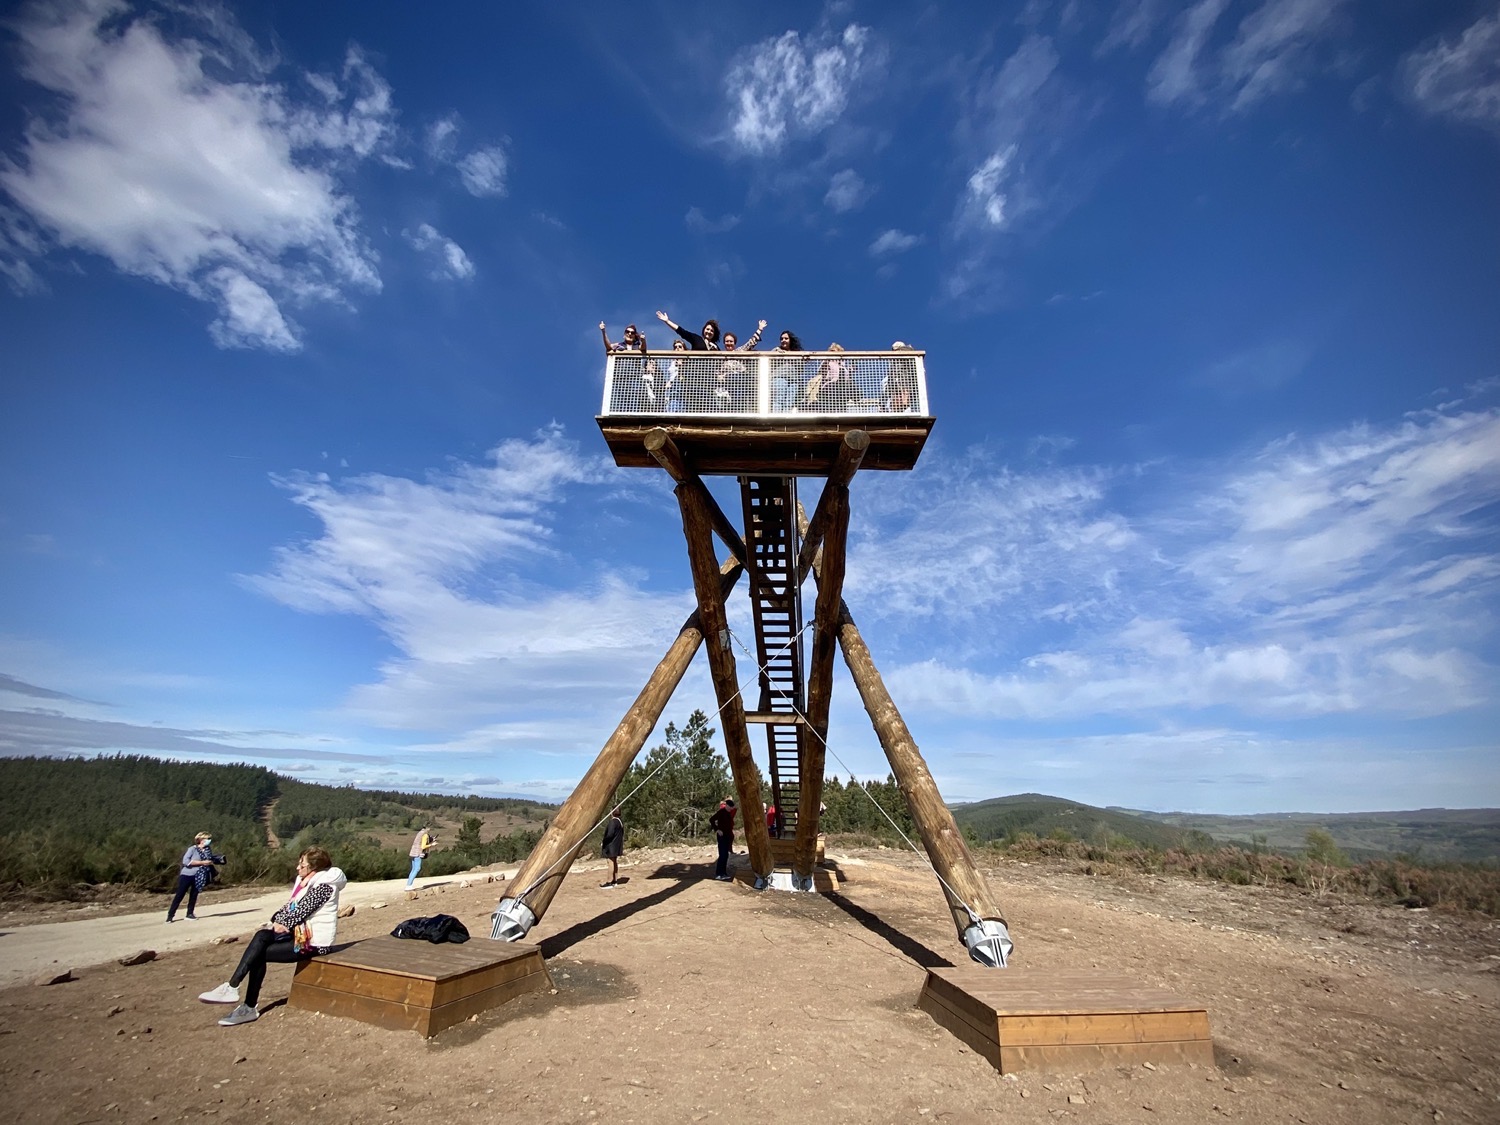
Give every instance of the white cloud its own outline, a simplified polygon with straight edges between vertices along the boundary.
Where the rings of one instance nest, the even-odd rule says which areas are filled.
[[[1212,99],[1222,102],[1227,112],[1242,111],[1272,95],[1295,90],[1320,64],[1315,51],[1338,27],[1340,11],[1347,0],[1266,0],[1241,21],[1230,44],[1217,50],[1210,46],[1217,24],[1228,8],[1228,0],[1201,0],[1181,16],[1172,40],[1153,64],[1147,76],[1147,99],[1156,104],[1198,106]]]
[[[457,161],[456,165],[465,188],[475,197],[502,197],[507,191],[508,159],[504,149],[497,145],[488,145],[470,152]]]
[[[1182,101],[1196,101],[1200,99],[1199,56],[1216,22],[1228,4],[1228,0],[1201,0],[1180,17],[1176,33],[1165,51],[1156,59],[1147,76],[1147,96],[1150,101],[1160,104],[1170,104]]]
[[[969,106],[958,124],[972,168],[956,201],[950,235],[958,259],[947,268],[943,283],[944,296],[969,310],[990,305],[1004,286],[1003,263],[1009,240],[1005,238],[1026,215],[1036,223],[1052,222],[1076,192],[1077,162],[1068,162],[1068,174],[1076,183],[1068,183],[1048,166],[1058,158],[1089,113],[1059,70],[1060,54],[1048,36],[1028,35],[995,73],[979,76],[964,97]]]
[[[850,91],[861,75],[870,34],[867,28],[852,23],[839,34],[810,36],[806,41],[794,30],[751,47],[747,58],[732,69],[726,81],[731,108],[730,138],[735,146],[748,154],[760,155],[778,151],[791,137],[818,133],[838,120],[847,106]]]
[[[1017,152],[1017,146],[1011,145],[1006,150],[992,154],[971,174],[967,182],[963,213],[972,217],[973,221],[997,230],[1005,228],[1009,216],[1007,212],[1008,199],[1002,188],[1010,172],[1011,164]]]
[[[1344,0],[1270,0],[1244,20],[1234,41],[1224,52],[1222,66],[1225,84],[1233,91],[1231,109],[1242,110],[1271,95],[1300,88],[1304,74],[1314,70],[1313,48],[1335,25],[1335,19]]]
[[[1172,481],[1164,466],[1144,475],[1052,470],[1018,473],[971,460],[930,475],[896,507],[873,504],[881,525],[869,543],[856,538],[850,557],[850,605],[869,595],[874,613],[902,632],[909,651],[933,650],[902,669],[903,700],[970,718],[1074,720],[1099,714],[1141,717],[1215,708],[1282,718],[1364,713],[1414,717],[1452,714],[1494,700],[1497,671],[1487,656],[1496,637],[1492,606],[1500,586],[1500,547],[1490,510],[1500,487],[1500,410],[1436,410],[1384,428],[1361,426],[1310,441],[1287,439],[1219,472]],[[1152,480],[1167,488],[1130,516],[1110,500],[1115,482],[1129,480],[1136,495]]]
[[[870,256],[879,257],[903,253],[920,244],[923,240],[920,236],[909,234],[896,229],[887,229],[875,238],[869,248]]]
[[[735,228],[740,222],[740,216],[736,214],[727,214],[716,220],[710,220],[700,208],[692,206],[684,217],[685,224],[690,231],[696,234],[713,234],[724,233]]]
[[[460,136],[464,128],[458,113],[451,112],[428,125],[422,140],[428,157],[438,164],[452,167],[458,172],[460,180],[466,191],[477,198],[502,197],[507,194],[510,163],[504,142],[480,146],[460,155]]]
[[[1425,50],[1414,52],[1405,60],[1402,71],[1408,93],[1417,104],[1427,112],[1493,128],[1500,127],[1500,11],[1475,21],[1455,42],[1444,40]]]
[[[147,278],[216,305],[219,313],[210,330],[221,345],[294,350],[300,340],[287,308],[343,299],[349,290],[379,290],[375,256],[358,230],[354,205],[335,180],[340,163],[378,153],[393,133],[389,88],[352,48],[339,79],[307,75],[312,98],[300,101],[287,87],[267,83],[245,55],[243,34],[215,40],[210,22],[203,37],[169,41],[154,23],[130,16],[124,3],[95,1],[33,11],[17,25],[24,76],[57,96],[52,111],[39,114],[28,127],[19,154],[0,164],[0,183],[35,228],[57,244],[102,255],[123,272]],[[229,61],[239,61],[246,74],[238,79],[219,77]]]
[[[859,209],[870,198],[871,190],[862,178],[852,169],[843,169],[833,175],[823,202],[836,213],[844,213]]]
[[[426,131],[425,144],[429,156],[436,160],[450,163],[453,159],[461,123],[456,115],[450,114],[431,124]]]
[[[475,274],[474,266],[462,248],[456,242],[442,234],[429,224],[423,223],[413,232],[403,232],[409,243],[417,250],[427,255],[432,263],[432,277],[437,280],[467,280]]]
[[[529,441],[506,441],[482,464],[460,463],[420,481],[374,474],[336,481],[321,473],[282,480],[294,501],[317,517],[323,530],[314,540],[279,548],[269,572],[242,581],[294,610],[360,615],[381,630],[395,650],[369,682],[351,688],[340,711],[344,720],[389,730],[445,732],[437,741],[407,748],[419,754],[530,753],[591,756],[635,695],[693,605],[686,580],[666,593],[641,591],[617,571],[579,586],[557,576],[563,559],[553,533],[564,503],[573,522],[592,487],[620,499],[619,475],[596,459],[583,459],[556,429]],[[699,698],[712,694],[699,672],[690,676]]]

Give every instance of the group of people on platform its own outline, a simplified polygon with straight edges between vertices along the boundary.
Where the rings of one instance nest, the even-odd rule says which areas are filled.
[[[716,413],[759,413],[753,362],[731,356],[718,361],[689,357],[696,352],[742,353],[755,350],[768,323],[761,318],[754,332],[742,343],[733,332],[722,331],[718,321],[710,317],[697,333],[674,322],[665,311],[657,311],[657,317],[678,336],[671,347],[675,355],[663,365],[657,357],[649,356],[646,338],[633,323],[626,326],[621,341],[611,342],[604,320],[599,325],[606,352],[633,361],[617,364],[610,409],[622,411]],[[901,414],[919,409],[916,359],[899,357],[886,362],[877,384],[874,364],[863,371],[836,341],[825,350],[832,354],[813,365],[802,355],[806,350],[795,332],[782,331],[772,352],[770,406],[773,412],[837,413],[861,408]],[[912,351],[904,341],[895,341],[890,351]]]

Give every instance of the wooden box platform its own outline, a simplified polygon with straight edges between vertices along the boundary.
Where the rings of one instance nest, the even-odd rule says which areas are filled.
[[[1025,1069],[1079,1071],[1121,1064],[1187,1062],[1213,1066],[1213,1051],[1206,1009],[1166,992],[1137,984],[1122,975],[1097,972],[986,968],[975,966],[930,969],[917,1005],[992,1063],[1002,1074]]]
[[[792,866],[796,840],[790,836],[784,838],[773,838],[769,841],[773,863],[778,866]],[[816,840],[815,863],[820,864],[825,861],[825,836],[820,833]]]
[[[435,943],[384,936],[363,940],[342,951],[300,963],[295,971],[288,1006],[364,1021],[391,1029],[414,1030],[426,1037],[527,992],[552,986],[538,947],[477,937],[464,944]]]

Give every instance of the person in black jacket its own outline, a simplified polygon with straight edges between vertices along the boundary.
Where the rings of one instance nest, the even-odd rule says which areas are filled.
[[[695,333],[673,322],[666,312],[658,310],[655,316],[687,342],[690,349],[696,351],[715,351],[722,350],[721,332],[718,320],[711,318],[705,322],[701,333]]]
[[[710,819],[710,824],[715,832],[718,851],[714,878],[721,881],[730,881],[729,868],[729,858],[732,847],[736,807],[734,799],[726,796]]]
[[[612,888],[618,885],[618,860],[623,851],[624,832],[620,808],[616,807],[612,812],[605,826],[602,847],[602,856],[610,861],[611,873],[608,881],[601,884],[601,888]]]

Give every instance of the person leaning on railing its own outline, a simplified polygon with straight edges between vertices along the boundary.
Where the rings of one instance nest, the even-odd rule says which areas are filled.
[[[740,359],[731,359],[722,364],[717,377],[717,385],[714,392],[719,409],[737,412],[753,412],[755,408],[755,380],[749,364]],[[731,332],[725,332],[723,338],[723,349],[727,352],[747,352],[753,350],[759,342],[767,322],[763,319],[758,322],[758,328],[743,345],[738,344],[737,336]]]
[[[910,357],[898,357],[891,360],[887,373],[882,381],[881,396],[881,408],[888,412],[909,412],[914,408],[917,398],[917,376],[915,359]],[[912,351],[911,345],[898,340],[891,345],[891,351]]]
[[[655,403],[656,365],[654,360],[637,358],[633,355],[627,356],[619,353],[639,352],[643,357],[647,351],[647,340],[633,323],[626,326],[622,340],[616,343],[610,341],[605,322],[601,320],[599,326],[606,354],[621,355],[616,364],[611,410],[652,409]]]
[[[672,412],[680,412],[686,409],[688,385],[680,355],[674,354],[673,358],[668,362],[665,389],[668,410]],[[673,340],[672,349],[674,353],[683,353],[687,351],[687,344],[683,339]]]
[[[795,360],[781,356],[776,356],[771,359],[772,397],[772,407],[774,411],[781,412],[792,411],[796,406],[801,390],[801,372],[804,361],[800,356]],[[778,344],[772,351],[783,353],[804,351],[800,340],[794,332],[783,330],[780,334]]]
[[[806,388],[805,400],[808,406],[813,407],[820,412],[834,412],[847,409],[855,393],[854,374],[851,361],[841,356],[845,349],[835,341],[827,349],[832,355],[823,361]]]

